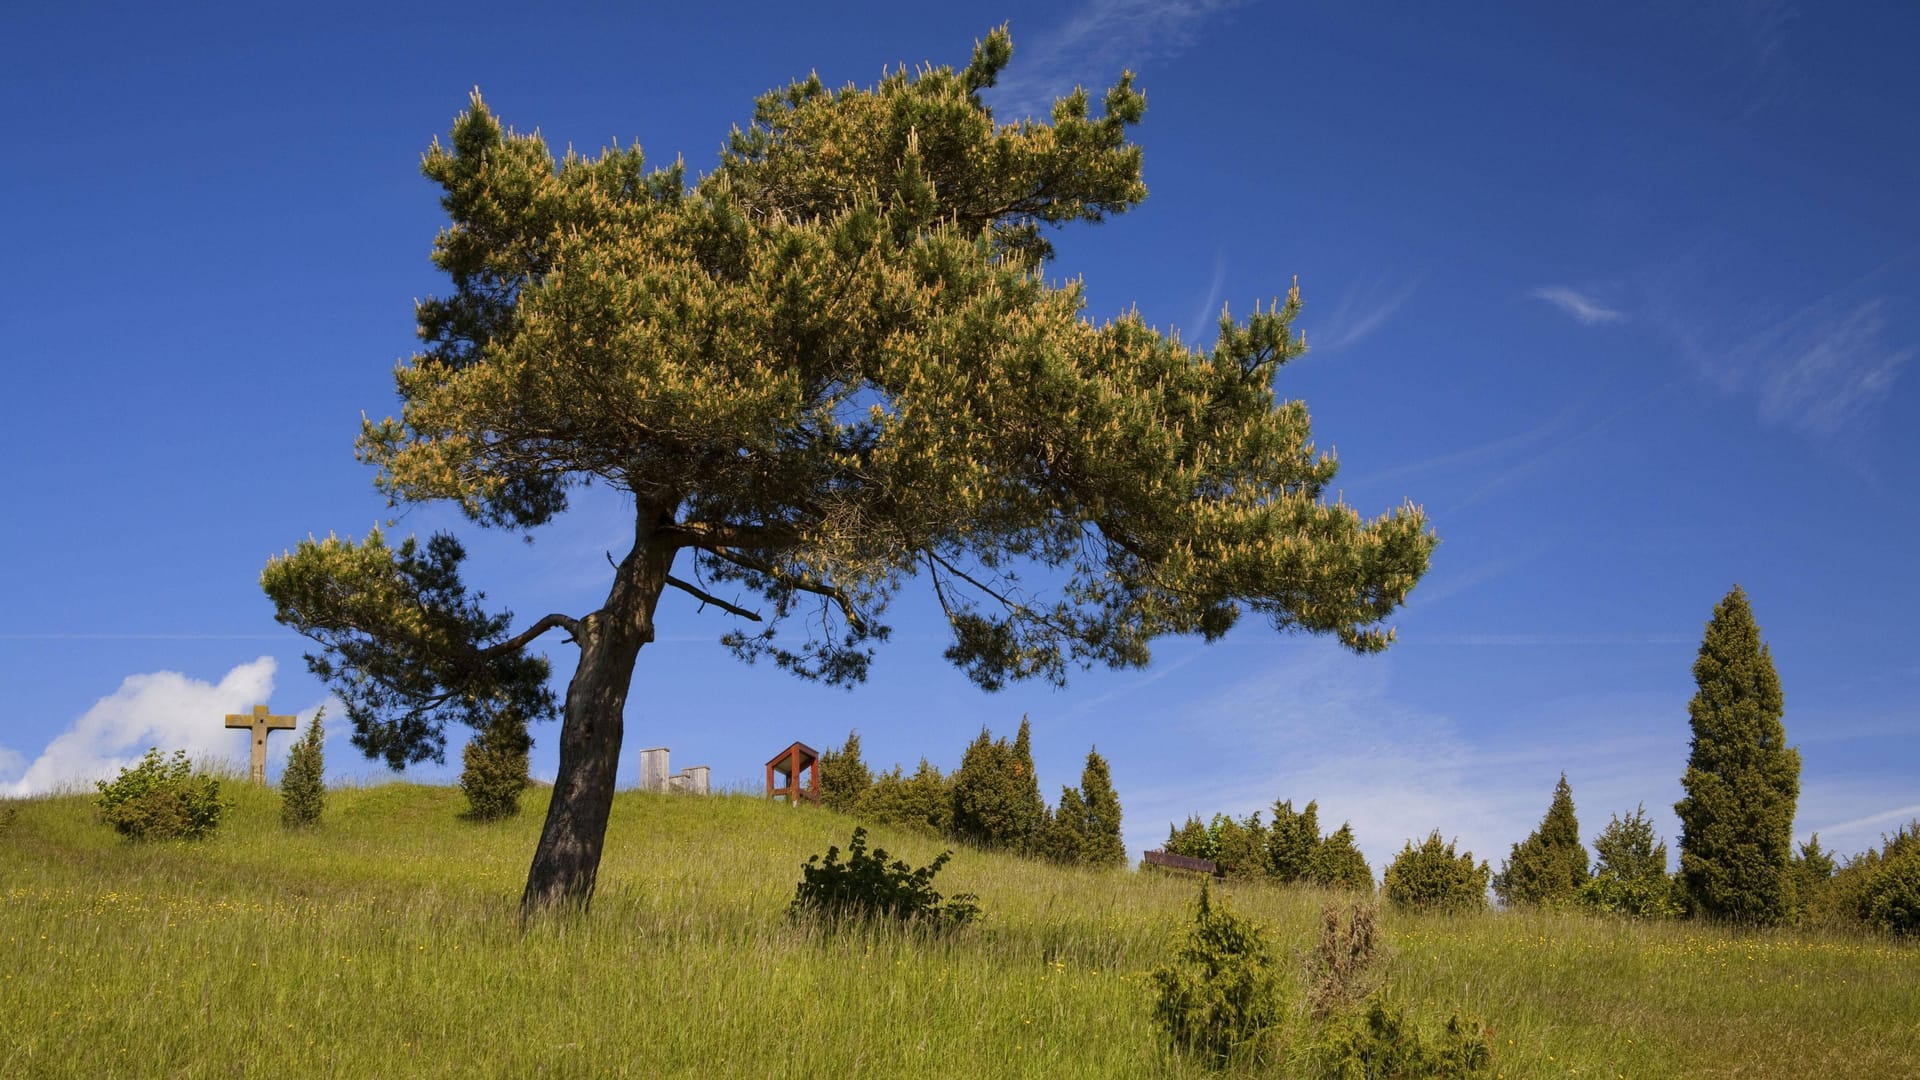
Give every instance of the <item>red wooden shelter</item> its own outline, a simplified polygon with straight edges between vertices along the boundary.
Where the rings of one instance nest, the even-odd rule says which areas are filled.
[[[777,800],[783,799],[790,805],[797,805],[803,798],[817,805],[820,801],[818,752],[802,743],[794,742],[767,762],[766,769],[767,798]],[[802,786],[801,777],[803,771],[809,771],[807,783]],[[776,787],[776,774],[782,778],[783,784]]]

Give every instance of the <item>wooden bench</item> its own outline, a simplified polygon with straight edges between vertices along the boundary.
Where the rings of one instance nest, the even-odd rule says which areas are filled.
[[[1177,870],[1202,873],[1217,877],[1222,876],[1217,864],[1213,861],[1174,854],[1170,854],[1160,850],[1148,850],[1143,853],[1143,864]]]

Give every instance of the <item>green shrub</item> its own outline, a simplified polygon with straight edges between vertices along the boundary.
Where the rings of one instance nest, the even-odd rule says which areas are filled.
[[[305,828],[317,824],[323,812],[325,799],[322,719],[325,711],[324,705],[312,718],[306,731],[290,748],[287,764],[281,779],[281,822],[285,828]]]
[[[195,772],[184,750],[176,750],[170,758],[163,758],[155,746],[134,766],[122,769],[113,781],[98,781],[96,802],[102,821],[132,840],[198,839],[212,834],[229,805],[219,798],[219,779]]]
[[[922,758],[916,771],[911,777],[904,776],[899,766],[877,776],[855,809],[857,816],[876,824],[904,825],[937,835],[947,835],[950,825],[953,799],[950,778],[942,775],[939,769]]]
[[[1656,838],[1651,820],[1641,806],[1625,819],[1615,814],[1594,843],[1596,863],[1593,875],[1581,887],[1578,896],[1580,905],[1611,914],[1643,918],[1674,918],[1682,913],[1681,896],[1674,878],[1667,873],[1667,846]]]
[[[519,796],[529,782],[529,753],[532,741],[521,718],[512,713],[501,712],[463,750],[463,770],[458,782],[469,807],[462,816],[471,821],[488,822],[512,817],[519,812]]]
[[[887,918],[943,929],[955,928],[976,919],[980,911],[973,894],[958,894],[946,899],[932,887],[932,880],[951,857],[946,851],[917,871],[898,859],[890,863],[884,849],[867,850],[865,828],[853,830],[846,862],[839,861],[839,848],[830,846],[824,858],[814,854],[802,868],[803,876],[788,910],[791,916],[823,916],[829,919],[855,919],[865,921]]]
[[[1258,1056],[1267,1033],[1282,1017],[1273,952],[1261,927],[1212,897],[1208,885],[1203,882],[1193,920],[1171,963],[1154,969],[1150,976],[1156,992],[1154,1017],[1174,1045],[1214,1065],[1223,1065],[1237,1056]]]
[[[1405,1009],[1376,994],[1364,1008],[1330,1018],[1304,1053],[1306,1075],[1333,1080],[1449,1080],[1489,1076],[1492,1071],[1492,1053],[1483,1024],[1451,1015],[1439,1031],[1428,1035]]]
[[[819,757],[819,780],[821,803],[825,808],[846,813],[854,813],[873,784],[873,776],[862,758],[858,731],[853,729],[849,734],[842,749],[824,751]]]
[[[1344,824],[1321,841],[1314,852],[1312,880],[1323,887],[1370,893],[1376,888],[1371,869],[1356,844],[1350,823]]]
[[[1566,775],[1562,772],[1548,810],[1539,827],[1523,841],[1514,845],[1501,870],[1492,877],[1492,888],[1504,905],[1562,907],[1574,903],[1589,877],[1587,852],[1581,843],[1575,809]]]
[[[1039,841],[1046,811],[1029,763],[1021,758],[1020,748],[1002,739],[995,740],[985,728],[967,749],[951,783],[952,800],[951,831],[956,838],[983,848],[1027,851]],[[1028,727],[1023,720],[1023,736]]]
[[[1190,816],[1184,824],[1177,828],[1170,825],[1169,837],[1163,845],[1163,852],[1193,858],[1213,860],[1216,854],[1214,835],[1197,816]]]
[[[1486,893],[1491,875],[1486,861],[1475,864],[1471,852],[1456,855],[1454,842],[1442,842],[1436,829],[1418,849],[1410,841],[1385,872],[1384,889],[1387,901],[1400,908],[1417,911],[1479,911],[1487,905]]]

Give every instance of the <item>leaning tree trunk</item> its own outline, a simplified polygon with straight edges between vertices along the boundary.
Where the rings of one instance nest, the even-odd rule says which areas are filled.
[[[675,549],[650,540],[651,522],[645,522],[633,549],[619,567],[605,608],[582,620],[576,636],[581,658],[566,695],[557,774],[546,820],[529,872],[521,907],[523,919],[545,910],[564,907],[586,910],[594,889],[614,792],[623,732],[623,713],[638,652],[653,636],[653,616]]]

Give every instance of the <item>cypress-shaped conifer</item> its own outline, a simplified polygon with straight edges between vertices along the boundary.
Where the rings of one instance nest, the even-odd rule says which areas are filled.
[[[1314,854],[1313,882],[1324,887],[1371,892],[1375,884],[1371,869],[1362,852],[1358,849],[1350,823],[1343,823],[1341,827],[1321,841]]]
[[[1108,764],[1097,751],[1090,749],[1083,771],[1080,788],[1085,810],[1083,833],[1082,861],[1095,866],[1110,866],[1124,864],[1128,859],[1121,829],[1122,810],[1120,801],[1112,782]]]
[[[323,812],[325,799],[322,719],[325,711],[323,705],[311,719],[306,731],[292,745],[281,782],[281,818],[283,826],[289,828],[309,827],[317,824]]]
[[[1317,819],[1317,801],[1309,801],[1303,810],[1295,813],[1290,800],[1276,802],[1273,808],[1273,823],[1266,836],[1268,870],[1273,879],[1282,883],[1298,883],[1312,880],[1316,864],[1316,857],[1321,841]]]
[[[848,813],[854,812],[873,784],[872,773],[862,758],[858,729],[850,731],[844,746],[838,750],[829,750],[822,753],[819,758],[821,803],[826,808]]]
[[[1686,794],[1674,807],[1682,825],[1680,882],[1692,914],[1758,925],[1774,925],[1791,919],[1795,908],[1792,856],[1792,827],[1799,788],[1800,754],[1785,743],[1782,688],[1744,592],[1737,585],[1713,610],[1693,669],[1698,689],[1689,706],[1692,734],[1690,759],[1682,781]]]
[[[1029,716],[1023,715],[1013,747],[1015,775],[1018,779],[1017,836],[1010,839],[1010,846],[1029,851],[1037,846],[1048,823],[1048,810],[1040,788],[1031,749],[1031,728]]]
[[[1587,852],[1580,840],[1578,823],[1569,783],[1562,772],[1546,815],[1538,828],[1523,841],[1512,846],[1510,857],[1492,880],[1493,890],[1504,904],[1561,906],[1574,902],[1589,876]]]

